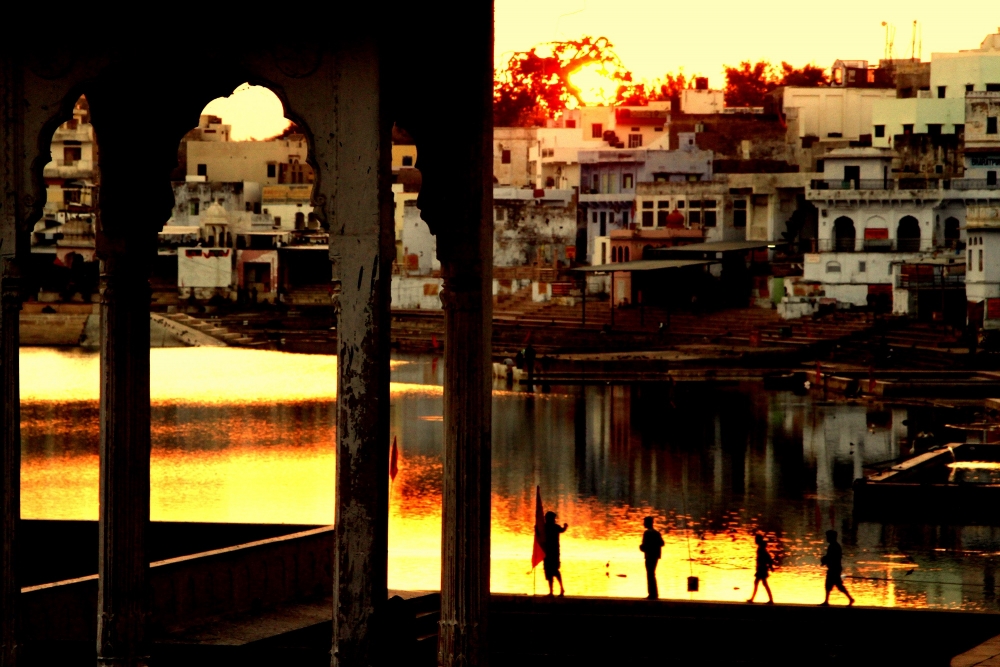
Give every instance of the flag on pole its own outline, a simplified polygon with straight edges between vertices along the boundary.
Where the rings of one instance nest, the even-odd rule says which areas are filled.
[[[389,471],[390,480],[393,481],[398,473],[398,452],[396,435],[395,437],[394,435],[391,447]]]
[[[533,551],[531,560],[533,569],[539,563],[543,561],[545,556],[544,545],[545,541],[544,524],[544,515],[540,491],[540,486],[536,486],[536,501]]]

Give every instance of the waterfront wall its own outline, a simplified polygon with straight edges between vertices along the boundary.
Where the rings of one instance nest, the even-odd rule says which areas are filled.
[[[188,626],[221,614],[258,611],[281,603],[328,595],[332,588],[333,527],[322,527],[204,552],[162,560],[151,564],[150,587],[153,636]],[[96,634],[97,574],[23,588],[22,599],[24,636],[27,641],[92,641]]]

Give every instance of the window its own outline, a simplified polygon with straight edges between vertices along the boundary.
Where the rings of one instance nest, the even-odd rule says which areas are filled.
[[[874,136],[878,138],[883,138],[885,135],[885,125],[874,125]]]
[[[607,216],[606,212],[601,212],[599,218],[600,216],[599,236],[606,236],[607,232]]]
[[[987,83],[985,87],[987,92],[1000,92],[1000,83]]]
[[[715,227],[717,222],[717,212],[713,210],[709,211],[703,211],[703,225],[706,227]]]
[[[274,222],[274,227],[280,227],[281,223],[281,218],[280,216],[276,216],[273,218]]]
[[[859,261],[858,266],[858,273],[862,273],[866,272],[866,262],[864,261]]]
[[[623,174],[623,184],[622,186],[623,190],[633,189],[634,185],[634,179],[633,174],[629,173]]]
[[[413,156],[409,155],[403,155],[402,158],[402,166],[407,167],[413,167]],[[510,162],[510,151],[503,151],[502,158],[502,162],[506,164]]]
[[[599,139],[603,137],[603,127],[601,123],[596,123],[591,125],[592,133],[592,138]]]
[[[629,260],[630,262],[630,250],[627,246],[624,250],[624,261],[628,262]]]
[[[972,269],[973,257],[973,253],[972,249],[968,249],[968,258],[967,269],[971,271]]]
[[[669,210],[663,209],[657,211],[657,227],[665,227],[667,224],[667,218],[669,214]]]
[[[642,146],[642,134],[629,134],[629,139],[628,148],[637,148]]]
[[[653,227],[653,211],[642,211],[642,227]]]
[[[833,261],[826,263],[826,273],[841,273],[841,267],[839,263],[840,262]]]
[[[661,126],[657,126],[659,127],[654,127],[654,132],[661,132],[665,129]]]
[[[565,128],[572,129],[576,127],[576,121],[574,120],[566,120],[565,124]]]
[[[592,189],[594,193],[598,193],[600,188],[600,174],[593,174],[592,179]]]
[[[272,178],[276,177],[276,163],[268,163],[267,166],[267,177]]]
[[[745,228],[747,224],[747,200],[734,200],[733,204],[734,208],[733,223],[734,227],[739,228]]]
[[[81,147],[75,146],[66,146],[64,149],[64,164],[67,166],[71,166],[82,159],[82,151]]]
[[[197,200],[193,200],[189,202],[189,214],[193,216],[199,215],[200,206],[200,202]]]
[[[964,132],[964,124],[955,124],[954,127],[954,132],[956,135],[965,133]]]
[[[506,149],[501,151],[501,164],[511,164],[511,151]],[[403,164],[407,166],[408,159],[411,165],[412,163],[412,159],[409,155],[403,158]]]
[[[200,176],[204,176],[207,178],[207,164],[198,164],[196,173]]]
[[[496,215],[495,218],[498,221],[504,221],[506,217],[506,209],[497,207],[495,210]]]
[[[986,184],[989,186],[997,186],[997,171],[992,170],[987,172],[986,176]]]
[[[74,118],[67,121],[65,125],[67,130],[76,130],[78,127],[78,119]]]
[[[937,89],[937,97],[940,98],[945,98],[946,96],[946,86],[938,86]]]
[[[256,201],[253,205],[253,213],[256,214],[261,214],[261,203]]]
[[[629,212],[627,211],[623,211],[622,214],[622,223],[623,227],[627,228],[629,224]]]
[[[670,209],[670,201],[668,198],[663,200],[657,200],[657,209]]]
[[[63,199],[65,204],[74,203],[80,203],[81,199],[81,194],[80,190],[63,190]]]
[[[980,272],[983,271],[983,250],[980,248],[978,251],[978,269]]]
[[[965,87],[965,91],[968,92],[973,92],[974,88],[974,84],[966,84]]]
[[[680,209],[684,209],[685,207],[685,201],[683,200],[678,200],[676,204],[676,208]]]
[[[592,222],[597,223],[598,221],[598,214],[595,210],[592,214]]]
[[[642,208],[645,209],[649,209],[653,208],[653,202],[651,201],[643,201],[642,204]]]
[[[821,159],[817,159],[816,162],[816,172],[821,173],[825,172],[825,160]]]
[[[933,136],[937,136],[941,135],[942,131],[942,124],[927,124],[928,134]]]
[[[986,130],[986,134],[998,134],[998,120],[995,116],[993,117],[988,117],[987,120]]]
[[[913,134],[914,129],[914,125],[912,124],[904,124],[902,127],[903,133],[904,135],[908,135]]]

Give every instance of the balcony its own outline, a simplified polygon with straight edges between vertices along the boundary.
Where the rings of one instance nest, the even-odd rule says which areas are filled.
[[[991,181],[988,179],[964,179],[952,179],[950,182],[950,188],[954,190],[964,191],[977,190],[1000,190],[1000,184],[995,180]]]
[[[921,251],[921,240],[917,238],[891,239],[860,239],[861,243],[859,249],[858,244],[859,239],[852,237],[834,239],[819,239],[817,243],[818,252],[856,252],[879,253],[916,253]]]
[[[939,181],[935,179],[915,178],[901,178],[897,180],[891,179],[864,179],[842,180],[810,180],[810,189],[818,190],[890,191],[899,190],[931,190],[939,188]]]

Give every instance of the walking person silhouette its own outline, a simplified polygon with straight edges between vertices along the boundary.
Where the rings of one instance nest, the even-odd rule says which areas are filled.
[[[658,588],[655,571],[662,552],[664,542],[660,532],[653,528],[653,516],[646,516],[644,520],[645,529],[640,549],[645,555],[645,565],[647,577],[648,599],[658,599]]]
[[[555,521],[557,516],[555,512],[550,511],[545,514],[545,524],[544,528],[545,538],[544,548],[545,554],[543,563],[544,571],[550,589],[549,596],[553,595],[554,578],[559,581],[560,589],[560,596],[564,596],[565,591],[560,569],[560,534],[566,531],[569,523],[565,523],[561,526],[557,525]]]
[[[848,607],[853,605],[855,601],[844,585],[842,579],[842,561],[843,553],[841,545],[837,541],[837,530],[827,530],[826,537],[829,544],[827,552],[821,559],[821,563],[827,567],[827,571],[825,583],[826,597],[824,601],[820,606],[829,606],[829,595],[835,587],[846,595],[849,601]]]
[[[760,533],[755,536],[755,542],[757,546],[756,557],[755,577],[753,591],[751,598],[746,601],[749,603],[753,603],[757,593],[759,584],[762,584],[768,596],[768,604],[774,604],[772,593],[767,582],[770,572],[774,570],[774,560],[767,550],[766,545],[766,541]]]

